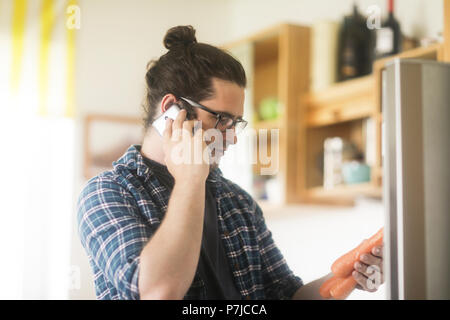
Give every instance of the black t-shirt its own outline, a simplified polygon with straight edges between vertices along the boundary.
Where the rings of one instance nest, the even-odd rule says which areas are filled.
[[[237,300],[242,298],[234,283],[233,277],[219,233],[218,225],[216,201],[213,193],[212,182],[206,180],[205,193],[205,205],[204,224],[200,256],[197,270],[206,287],[206,299],[216,299]],[[171,192],[174,185],[174,179],[165,166],[153,160],[143,157],[145,162],[153,171],[162,184]]]

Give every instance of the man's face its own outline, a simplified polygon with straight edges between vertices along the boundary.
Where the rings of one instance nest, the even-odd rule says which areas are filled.
[[[199,101],[197,102],[216,112],[230,115],[234,118],[243,116],[244,104],[244,89],[236,84],[231,82],[215,78],[213,78],[214,97],[206,100]],[[237,143],[237,138],[234,131],[234,128],[226,130],[230,132],[222,132],[221,137],[222,141],[216,142],[214,145],[214,149],[212,156],[219,160],[229,145]],[[202,120],[202,127],[204,131],[214,128],[217,120],[216,116],[202,109],[196,108],[197,120]],[[211,141],[207,141],[207,145],[214,142],[214,137]]]

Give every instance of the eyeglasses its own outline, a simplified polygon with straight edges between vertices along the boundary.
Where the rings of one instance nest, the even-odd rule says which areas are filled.
[[[216,116],[216,123],[214,128],[224,132],[228,129],[235,128],[236,134],[242,132],[245,128],[247,126],[248,122],[242,119],[242,117],[232,117],[227,115],[223,113],[217,112],[208,108],[208,107],[204,106],[189,99],[184,97],[179,98],[183,100],[189,104],[190,106],[199,108]]]

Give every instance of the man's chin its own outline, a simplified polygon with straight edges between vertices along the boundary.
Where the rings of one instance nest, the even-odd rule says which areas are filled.
[[[213,155],[210,160],[211,160],[211,162],[210,166],[211,170],[215,169],[219,167],[220,161],[223,155],[224,154],[216,154],[218,155]]]
[[[218,163],[214,163],[210,165],[210,171],[217,169],[219,166],[219,164]]]
[[[221,157],[215,157],[211,159],[211,163],[210,165],[211,169],[215,169],[218,168],[220,163]]]

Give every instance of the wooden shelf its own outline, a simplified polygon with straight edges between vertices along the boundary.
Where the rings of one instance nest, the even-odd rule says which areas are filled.
[[[330,189],[326,189],[322,187],[309,188],[308,193],[311,196],[327,196],[331,195],[336,196],[357,195],[359,194],[376,196],[377,197],[381,197],[381,188],[375,187],[371,183],[367,182],[368,183],[351,184],[345,185],[347,184],[340,185]]]
[[[437,60],[439,53],[443,48],[443,44],[439,43],[435,43],[425,47],[420,47],[416,48],[391,56],[385,58],[379,59],[374,62],[374,74],[377,69],[384,68],[387,62],[389,62],[397,58],[406,59],[424,59]]]
[[[360,78],[338,83],[324,90],[308,94],[305,98],[307,106],[307,117],[306,121],[308,127],[316,127],[329,125],[368,117],[373,115],[376,111],[376,106],[374,96],[374,79],[372,75]]]
[[[350,97],[361,95],[370,95],[374,84],[374,80],[372,75],[366,76],[346,81],[338,82],[323,90],[312,92],[308,95],[310,107],[318,107],[332,103],[334,101],[346,100]]]
[[[287,24],[280,24],[269,28],[243,39],[224,46],[228,51],[234,48],[249,46],[252,51],[248,72],[251,85],[251,109],[254,114],[262,100],[269,96],[276,96],[285,108],[282,116],[279,120],[254,122],[253,129],[280,129],[280,172],[285,190],[284,204],[299,202],[311,202],[323,204],[352,204],[356,196],[363,195],[380,198],[382,192],[381,130],[382,123],[381,104],[381,74],[386,64],[396,58],[412,58],[450,61],[450,0],[444,0],[444,44],[434,44],[427,47],[408,50],[397,55],[375,61],[373,65],[373,73],[368,76],[335,84],[324,90],[309,93],[310,73],[310,27]],[[322,184],[323,179],[318,159],[323,151],[323,142],[327,137],[338,136],[353,142],[361,151],[366,149],[364,131],[369,127],[364,119],[374,120],[375,149],[374,153],[375,163],[371,164],[371,183],[352,185],[343,185],[330,190],[318,186]],[[258,163],[254,168],[260,168]]]
[[[358,196],[364,196],[377,199],[382,199],[382,187],[375,186],[373,183],[360,183],[362,184],[341,185],[335,187],[331,189],[326,189],[322,187],[317,187],[308,189],[306,198],[308,202],[315,203],[315,202],[332,204],[339,205],[351,205],[354,203],[354,199]]]
[[[397,58],[413,58],[437,60],[444,45],[438,43],[425,47],[421,47],[406,51],[397,55],[375,61],[373,65],[373,71],[371,75],[335,84],[326,89],[315,92],[309,92],[299,96],[299,103],[304,106],[304,113],[303,124],[305,128],[306,140],[306,146],[303,150],[306,156],[306,161],[302,164],[304,175],[302,182],[304,190],[302,196],[306,202],[337,205],[351,205],[358,194],[381,199],[382,195],[382,183],[383,177],[381,153],[381,128],[382,124],[381,91],[381,74],[386,64]],[[360,151],[366,150],[366,144],[363,132],[365,125],[365,119],[372,119],[374,124],[375,148],[371,166],[371,182],[358,185],[343,185],[330,190],[322,188],[323,174],[317,160],[323,151],[323,143],[327,137],[340,137],[355,144]]]

